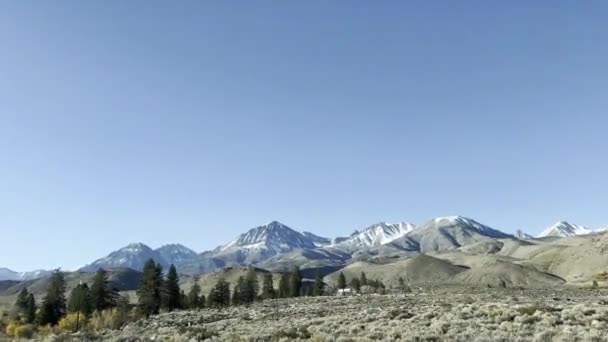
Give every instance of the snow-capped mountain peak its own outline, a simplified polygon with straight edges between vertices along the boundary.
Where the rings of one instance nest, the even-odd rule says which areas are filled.
[[[568,237],[572,236],[589,234],[593,232],[593,230],[586,227],[570,223],[566,221],[560,221],[546,229],[539,234],[538,237],[546,237],[551,236],[564,237]]]
[[[362,247],[373,247],[386,244],[406,235],[414,230],[416,226],[410,223],[403,222],[392,224],[384,222],[380,222],[370,226],[360,231],[356,230],[352,233],[348,239],[339,242],[340,245],[348,245]]]
[[[220,248],[221,252],[232,248],[259,249],[264,249],[271,250],[275,252],[287,251],[296,248],[316,248],[315,243],[304,235],[277,221],[273,221],[268,224],[251,229],[245,233],[241,234],[237,239]]]
[[[460,227],[466,229],[475,231],[480,234],[484,236],[497,238],[501,238],[512,237],[512,235],[506,234],[501,231],[487,226],[467,217],[457,215],[459,216],[451,216],[439,217],[435,218],[428,223],[423,227],[426,229],[431,229],[445,227],[443,228],[452,227]]]
[[[148,246],[142,243],[131,243],[126,246],[112,252],[106,256],[97,260],[92,263],[81,268],[80,270],[94,272],[101,268],[105,269],[123,267],[130,268],[136,270],[141,270],[146,261],[151,258],[158,262],[162,262],[162,256]]]
[[[198,254],[194,251],[180,244],[168,244],[162,246],[156,250],[167,264],[178,264],[184,262],[190,261],[197,257]]]

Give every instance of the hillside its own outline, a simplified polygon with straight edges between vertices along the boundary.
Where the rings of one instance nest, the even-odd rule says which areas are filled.
[[[427,255],[420,255],[412,258],[398,259],[386,259],[382,262],[372,262],[362,261],[351,264],[344,268],[326,276],[325,281],[332,284],[336,284],[340,273],[343,272],[348,282],[355,277],[359,278],[362,271],[365,272],[367,279],[376,279],[381,280],[386,286],[397,286],[399,277],[402,277],[411,284],[437,284],[448,283],[453,276],[459,273],[466,271],[466,267],[455,265],[448,261],[443,260]]]
[[[141,278],[141,273],[130,269],[110,269],[108,272],[110,282],[112,287],[120,291],[132,290],[136,289]],[[0,296],[14,296],[25,287],[39,299],[45,294],[48,286],[49,278],[41,278],[33,280],[18,282],[6,287],[3,290],[0,286]],[[65,272],[66,288],[67,293],[81,281],[85,283],[91,284],[93,279],[94,273],[82,272]]]

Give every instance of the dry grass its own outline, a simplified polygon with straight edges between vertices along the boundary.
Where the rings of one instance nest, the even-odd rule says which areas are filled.
[[[218,310],[210,309],[163,314],[146,320],[141,320],[127,325],[120,331],[110,331],[91,337],[102,340],[119,341],[134,339],[172,341],[208,340],[217,341],[286,341],[301,340],[324,341],[370,341],[377,340],[428,341],[608,341],[608,305],[605,305],[608,292],[572,289],[548,290],[489,289],[485,288],[469,289],[445,287],[419,290],[407,295],[379,295],[364,297],[320,297],[279,300],[279,317],[275,315],[274,301],[259,302],[247,308],[241,307]]]

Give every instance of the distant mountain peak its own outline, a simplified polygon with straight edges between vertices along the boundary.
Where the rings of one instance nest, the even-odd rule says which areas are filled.
[[[26,272],[20,272],[14,271],[8,268],[0,267],[0,281],[7,280],[24,281],[36,279],[45,277],[53,271],[43,270],[37,270]]]
[[[521,240],[527,240],[534,239],[534,236],[528,234],[521,230],[517,230],[515,234],[513,235],[517,238]]]
[[[451,216],[440,217],[436,218],[431,221],[434,225],[439,227],[444,226],[456,226],[468,229],[473,229],[482,235],[498,238],[513,237],[513,235],[507,234],[501,231],[482,224],[475,220],[471,218],[459,215]]]
[[[567,221],[558,221],[553,225],[549,227],[540,233],[537,237],[547,237],[551,236],[560,237],[566,237],[589,234],[593,232],[593,230],[583,226],[572,224]]]
[[[314,248],[315,246],[313,242],[301,233],[291,228],[286,225],[276,221],[273,221],[266,225],[254,228],[243,234],[237,239],[236,244],[242,246],[263,243],[271,245],[280,249],[283,247],[288,248]]]
[[[347,245],[355,247],[375,247],[387,244],[406,235],[414,230],[416,226],[410,223],[403,222],[392,224],[384,222],[379,222],[360,230],[355,230],[349,237],[338,242],[337,243],[342,246],[346,246]]]

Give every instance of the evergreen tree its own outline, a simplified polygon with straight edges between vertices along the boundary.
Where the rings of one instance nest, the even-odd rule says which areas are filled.
[[[243,276],[239,276],[239,277],[236,284],[233,289],[232,296],[232,305],[239,305],[244,303],[245,302],[244,293],[243,293],[245,289],[245,280]]]
[[[24,288],[19,292],[18,296],[14,305],[14,309],[13,309],[16,315],[22,318],[26,315],[26,313],[28,306],[28,301],[29,293],[27,289],[28,288]]]
[[[220,278],[212,290],[209,295],[209,299],[213,306],[218,307],[226,307],[230,305],[230,299],[231,301],[230,292],[230,285],[224,278]]]
[[[290,273],[288,272],[283,272],[279,281],[279,297],[284,298],[286,298],[290,296],[290,292],[289,288],[290,288],[289,284],[290,278]]]
[[[249,267],[247,274],[245,278],[241,295],[244,300],[244,304],[253,303],[257,298],[259,290],[259,283],[257,278],[257,274],[254,267]]]
[[[183,309],[187,309],[188,307],[188,298],[185,293],[184,290],[180,290],[180,308]]]
[[[56,325],[59,321],[66,313],[66,305],[65,294],[66,286],[63,272],[59,270],[55,270],[52,274],[49,280],[49,285],[41,307],[40,316],[40,325]]]
[[[202,292],[201,295],[199,298],[199,306],[197,307],[201,308],[205,308],[207,304],[206,303],[206,299],[204,294]]]
[[[359,292],[360,292],[360,280],[357,278],[353,278],[350,283],[350,286],[354,291]]]
[[[297,297],[301,294],[302,282],[302,278],[299,267],[295,265],[291,272],[289,279],[289,296],[292,297]]]
[[[89,291],[90,291],[91,302],[93,310],[101,311],[114,306],[118,294],[113,288],[112,290],[110,283],[107,271],[101,268],[97,270],[97,271],[94,277]]]
[[[162,267],[156,264],[153,259],[149,259],[144,265],[143,272],[139,287],[137,291],[140,312],[147,317],[151,315],[158,314],[160,309],[161,301],[162,273]]]
[[[361,272],[360,279],[360,285],[365,286],[365,285],[369,285],[367,280],[366,275],[364,272]]]
[[[340,289],[345,289],[347,286],[346,279],[343,273],[341,272],[340,271],[337,287]]]
[[[193,285],[188,294],[188,305],[190,309],[201,308],[201,296],[200,298],[201,289],[200,285],[198,283],[198,278],[196,278]]]
[[[36,317],[36,304],[34,295],[31,293],[29,293],[27,303],[27,308],[25,314],[25,319],[27,323],[32,323],[35,321]]]
[[[270,299],[275,297],[275,291],[273,283],[273,277],[271,273],[266,273],[263,275],[262,292],[262,298],[266,299]]]
[[[170,312],[177,309],[181,309],[181,293],[179,285],[179,277],[176,268],[172,263],[169,268],[166,279],[164,282],[163,296],[164,296],[162,303],[164,309]]]
[[[28,292],[27,288],[23,288],[19,293],[16,301],[14,305],[14,313],[23,321],[27,323],[32,323],[35,319],[36,311],[36,307],[34,295],[32,293]]]
[[[69,296],[67,308],[69,313],[74,313],[79,311],[88,317],[92,312],[93,308],[90,291],[88,286],[85,282],[84,284],[80,284],[73,288]]]
[[[325,284],[321,275],[318,269],[315,276],[315,279],[313,291],[313,295],[316,296],[320,296],[324,294],[324,290]]]

